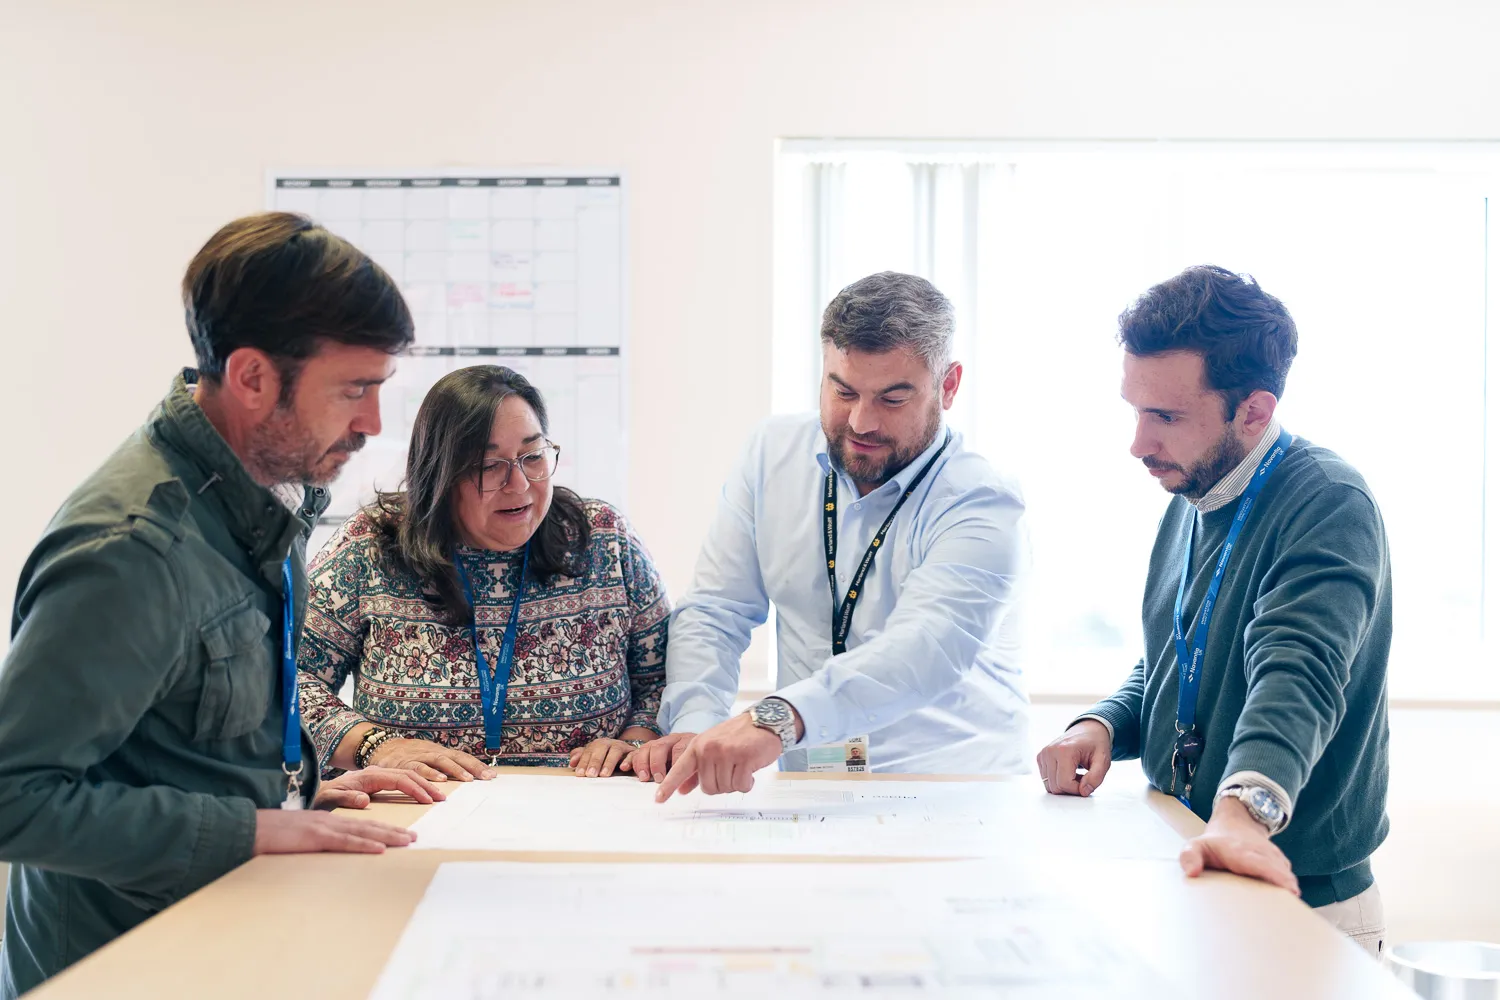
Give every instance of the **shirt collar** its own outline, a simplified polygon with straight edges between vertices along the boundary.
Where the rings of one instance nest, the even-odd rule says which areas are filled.
[[[1232,471],[1211,488],[1202,498],[1188,501],[1202,514],[1207,514],[1228,505],[1240,496],[1248,486],[1259,465],[1281,434],[1279,421],[1272,419],[1259,442]]]
[[[927,448],[893,476],[889,481],[869,494],[871,498],[883,492],[896,493],[904,492],[914,477],[938,451],[948,439],[951,432],[944,421],[940,425],[934,438]],[[826,437],[820,434],[816,437],[815,456],[825,476],[832,465]],[[839,477],[847,483],[850,478],[841,469]]]

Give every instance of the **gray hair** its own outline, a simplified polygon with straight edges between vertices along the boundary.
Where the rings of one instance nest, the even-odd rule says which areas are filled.
[[[905,348],[923,359],[936,378],[946,373],[951,356],[955,322],[954,308],[951,302],[928,281],[918,276],[888,271],[864,277],[842,289],[824,310],[820,338],[840,350],[879,354]]]

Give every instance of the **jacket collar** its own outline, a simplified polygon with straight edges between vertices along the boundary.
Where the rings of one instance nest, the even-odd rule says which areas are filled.
[[[232,535],[279,586],[280,563],[286,558],[296,537],[308,529],[328,503],[327,490],[307,488],[296,516],[272,490],[256,482],[192,396],[199,377],[194,369],[182,369],[148,423],[147,432],[155,440],[183,456],[192,471],[183,481],[191,496],[211,505]]]

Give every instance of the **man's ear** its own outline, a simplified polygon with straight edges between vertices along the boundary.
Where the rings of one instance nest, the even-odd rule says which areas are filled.
[[[950,409],[960,385],[963,373],[962,364],[953,361],[949,366],[941,381],[940,387],[942,398],[942,406],[944,410]]]
[[[232,352],[226,361],[225,370],[220,382],[219,390],[230,396],[242,410],[258,417],[268,414],[275,409],[281,398],[282,381],[280,372],[267,353],[256,348],[244,347]]]
[[[1258,440],[1273,420],[1278,403],[1277,396],[1265,390],[1257,390],[1249,395],[1241,404],[1236,414],[1236,421],[1243,436],[1248,440]]]

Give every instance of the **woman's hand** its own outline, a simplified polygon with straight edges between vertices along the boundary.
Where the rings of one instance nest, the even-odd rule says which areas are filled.
[[[619,767],[619,773],[626,773],[622,763],[636,748],[624,740],[609,738],[602,738],[595,740],[583,747],[574,749],[570,755],[570,765],[577,776],[591,778],[612,776]]]
[[[483,762],[468,753],[445,747],[432,741],[420,739],[393,738],[379,745],[369,759],[368,766],[409,770],[430,781],[487,779],[495,777],[495,772]]]

